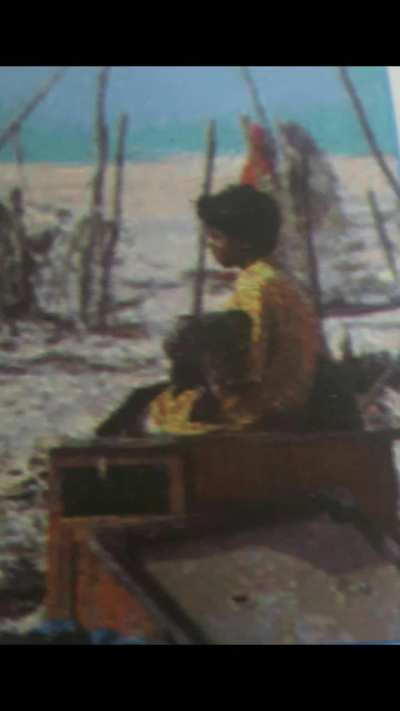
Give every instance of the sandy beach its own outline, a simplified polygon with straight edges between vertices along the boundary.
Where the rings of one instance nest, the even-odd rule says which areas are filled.
[[[159,162],[145,163],[127,163],[125,171],[124,215],[126,219],[143,218],[163,218],[170,219],[191,216],[191,203],[201,191],[204,168],[204,157],[200,154],[186,154]],[[90,201],[90,186],[93,175],[93,166],[45,164],[26,164],[24,171],[27,199],[33,203],[62,206],[78,212],[87,209]],[[362,199],[368,190],[375,190],[383,197],[392,192],[381,170],[373,157],[330,156],[330,161],[344,190],[356,198]],[[237,180],[243,159],[241,155],[219,157],[216,161],[213,188],[217,190],[227,184]],[[4,194],[19,180],[15,164],[0,164],[0,194]],[[114,168],[110,166],[107,176],[108,195],[111,201]],[[397,161],[390,156],[385,158],[393,171],[397,171]]]

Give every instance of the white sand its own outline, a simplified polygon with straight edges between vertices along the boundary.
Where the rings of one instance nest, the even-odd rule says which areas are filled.
[[[204,157],[200,154],[188,154],[155,163],[128,163],[125,170],[124,215],[127,220],[134,218],[171,219],[190,218],[192,214],[192,203],[201,191],[204,169]],[[24,169],[28,202],[66,207],[74,211],[85,211],[90,203],[90,187],[93,176],[93,166],[46,164],[27,164]],[[374,157],[359,157],[354,158],[335,156],[330,159],[344,190],[357,197],[364,197],[368,189],[372,189],[383,195],[392,191]],[[228,183],[237,181],[243,158],[239,155],[219,157],[216,162],[213,187],[216,191]],[[0,164],[0,195],[5,195],[17,181],[16,167],[12,164]],[[111,201],[113,188],[113,167],[110,166],[107,177],[107,195]],[[397,170],[396,161],[392,156],[386,159],[393,172]]]

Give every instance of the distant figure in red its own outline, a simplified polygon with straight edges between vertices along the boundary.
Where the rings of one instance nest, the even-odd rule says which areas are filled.
[[[240,184],[250,186],[256,189],[267,189],[276,185],[276,154],[272,139],[264,128],[259,124],[250,122],[246,117],[242,117],[242,126],[246,137],[248,150],[246,161],[243,167],[240,178]]]

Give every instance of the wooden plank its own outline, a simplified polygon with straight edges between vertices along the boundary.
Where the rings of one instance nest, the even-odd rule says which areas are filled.
[[[250,446],[255,442],[263,442],[267,444],[283,444],[298,443],[299,445],[313,442],[338,440],[363,441],[392,441],[400,438],[400,429],[391,429],[368,431],[364,430],[354,431],[337,431],[286,433],[256,431],[252,432],[220,432],[216,434],[209,434],[189,436],[173,436],[159,437],[151,435],[136,439],[103,438],[84,440],[71,439],[52,449],[50,455],[52,460],[66,463],[76,457],[92,458],[106,456],[112,457],[115,453],[118,457],[129,458],[140,451],[145,452],[144,456],[169,453],[173,454],[186,452],[195,444],[201,442],[206,447],[208,443],[229,442],[237,441]]]
[[[104,567],[123,587],[129,595],[131,600],[140,601],[160,631],[167,631],[178,644],[201,644],[208,641],[201,633],[197,625],[188,618],[170,596],[166,595],[143,570],[135,556],[134,550],[131,545],[125,552],[118,551],[119,555],[116,556],[114,551],[105,546],[99,536],[93,535],[89,542],[90,547],[97,556],[99,561]],[[133,567],[135,573],[131,573]]]
[[[168,460],[169,493],[169,510],[171,514],[179,515],[185,513],[186,509],[186,495],[184,475],[184,470],[182,458],[178,457],[173,457]]]
[[[76,619],[75,590],[77,575],[77,548],[75,542],[74,532],[63,525],[60,519],[52,516],[49,528],[48,562],[47,571],[47,593],[46,606],[49,619],[60,619],[69,620]]]
[[[121,634],[128,635],[144,634],[148,638],[160,639],[160,632],[157,626],[139,600],[133,598],[121,584],[107,571],[88,545],[88,541],[92,533],[93,526],[100,524],[105,527],[117,523],[111,519],[89,519],[73,520],[60,519],[50,530],[50,547],[52,564],[48,570],[47,615],[49,619],[73,619],[87,630],[104,629],[112,629]],[[143,522],[143,517],[132,517],[129,522],[131,527]]]
[[[311,439],[301,442],[291,441],[271,444],[266,440],[256,440],[246,448],[240,440],[209,442],[207,448],[194,443],[188,455],[187,471],[194,488],[190,509],[198,512],[208,510],[234,508],[274,502],[282,506],[299,496],[311,495],[321,491],[332,491],[343,489],[350,492],[365,515],[385,529],[391,529],[396,525],[398,488],[392,457],[390,440],[337,437],[333,439]]]

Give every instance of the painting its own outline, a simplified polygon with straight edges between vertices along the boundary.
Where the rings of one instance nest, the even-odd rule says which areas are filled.
[[[399,455],[396,432],[400,423],[400,182],[399,143],[400,69],[396,67],[207,66],[41,67],[0,67],[0,232],[1,236],[0,333],[0,642],[4,644],[133,643],[307,644],[399,641],[397,490]],[[302,500],[306,512],[293,512],[292,503]],[[149,529],[158,544],[149,551]],[[225,516],[230,533],[218,528]]]

